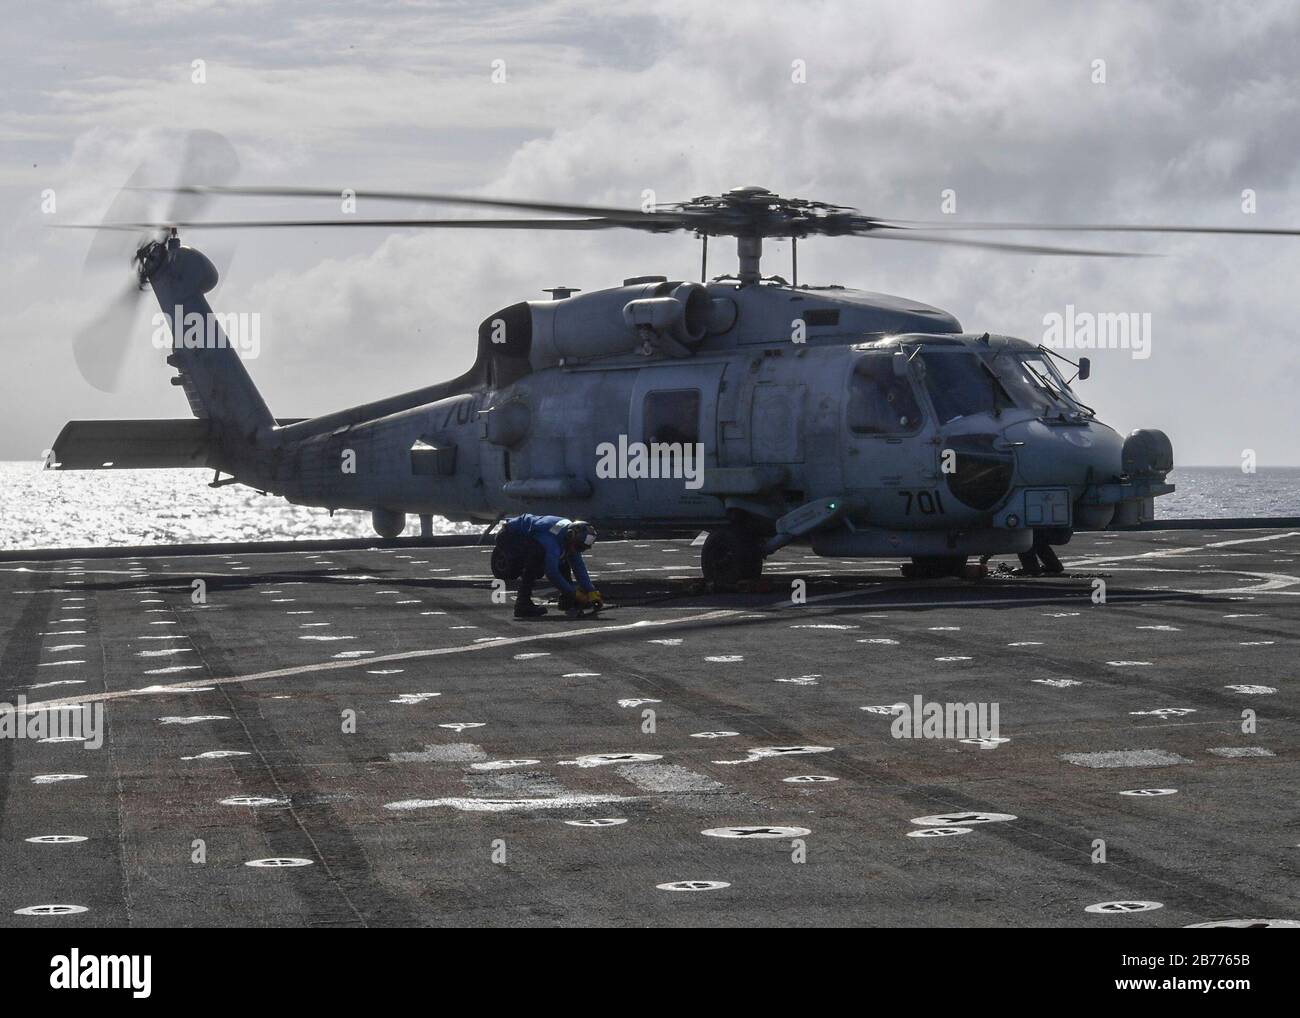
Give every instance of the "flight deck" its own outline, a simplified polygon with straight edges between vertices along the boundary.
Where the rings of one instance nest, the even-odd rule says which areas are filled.
[[[702,590],[698,546],[689,540],[602,541],[587,562],[611,609],[597,617],[517,621],[491,581],[488,546],[285,549],[8,560],[0,563],[0,699],[20,723],[57,707],[102,722],[100,749],[68,737],[0,737],[0,926],[820,926],[824,925],[1174,927],[1217,921],[1300,920],[1300,824],[1293,791],[1300,786],[1300,529],[1080,534],[1062,551],[1063,577],[903,580],[894,560],[826,560],[790,546],[769,559],[763,581],[738,594]],[[904,708],[931,703],[996,707],[997,736],[898,738]]]

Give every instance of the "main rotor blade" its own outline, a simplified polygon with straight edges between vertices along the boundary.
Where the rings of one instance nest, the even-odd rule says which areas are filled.
[[[204,221],[160,223],[61,224],[68,228],[126,230],[155,229],[240,229],[313,227],[365,227],[395,229],[413,227],[430,228],[505,229],[532,230],[560,230],[581,231],[624,228],[663,231],[691,228],[666,216],[655,222],[622,222],[606,219],[571,219],[557,220],[535,219],[401,219],[379,220],[374,219]]]
[[[542,212],[564,215],[597,217],[622,221],[643,222],[682,214],[666,212],[646,212],[639,210],[570,203],[518,200],[419,192],[366,190],[354,192],[356,199],[363,200],[429,203]],[[324,198],[340,200],[344,193],[339,189],[311,188],[284,186],[259,187],[251,186],[218,186],[183,186],[172,190],[183,194],[294,198]]]
[[[914,233],[909,230],[893,231],[880,231],[870,230],[851,234],[863,238],[921,242],[980,249],[1039,254],[1096,257],[1152,257],[1147,254],[1139,252],[1087,249],[1048,245],[1025,244],[991,241],[967,240]]]
[[[918,229],[940,231],[1028,231],[1201,234],[1208,235],[1255,235],[1300,236],[1300,228],[1242,227],[1123,224],[1056,224],[1042,223],[970,222],[948,223],[932,221],[878,220],[880,226],[886,229],[895,228],[902,230]]]

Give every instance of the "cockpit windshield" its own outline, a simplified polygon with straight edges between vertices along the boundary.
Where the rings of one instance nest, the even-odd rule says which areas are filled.
[[[975,352],[961,348],[924,348],[914,360],[919,362],[926,389],[934,406],[940,425],[957,418],[982,413],[996,413],[1017,405],[994,373]]]
[[[1048,356],[1038,351],[1015,351],[1003,349],[989,360],[989,365],[1018,406],[1042,415],[1076,414],[1086,409],[1073,395],[1068,385],[1058,372]]]

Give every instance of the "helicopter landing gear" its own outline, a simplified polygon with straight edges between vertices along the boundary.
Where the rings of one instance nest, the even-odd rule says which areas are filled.
[[[763,563],[762,541],[749,530],[733,524],[710,532],[701,551],[701,568],[706,582],[717,587],[732,587],[745,581],[758,580],[762,573]]]
[[[965,575],[967,556],[913,556],[911,562],[900,567],[905,578],[926,579]]]

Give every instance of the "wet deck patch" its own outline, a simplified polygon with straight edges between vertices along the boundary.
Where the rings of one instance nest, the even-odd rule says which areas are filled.
[[[710,777],[673,764],[636,763],[615,767],[616,773],[644,791],[666,793],[707,793],[721,791],[725,786]]]
[[[1163,767],[1192,762],[1176,753],[1159,749],[1134,749],[1061,754],[1061,758],[1067,762],[1079,766],[1094,768]]]

